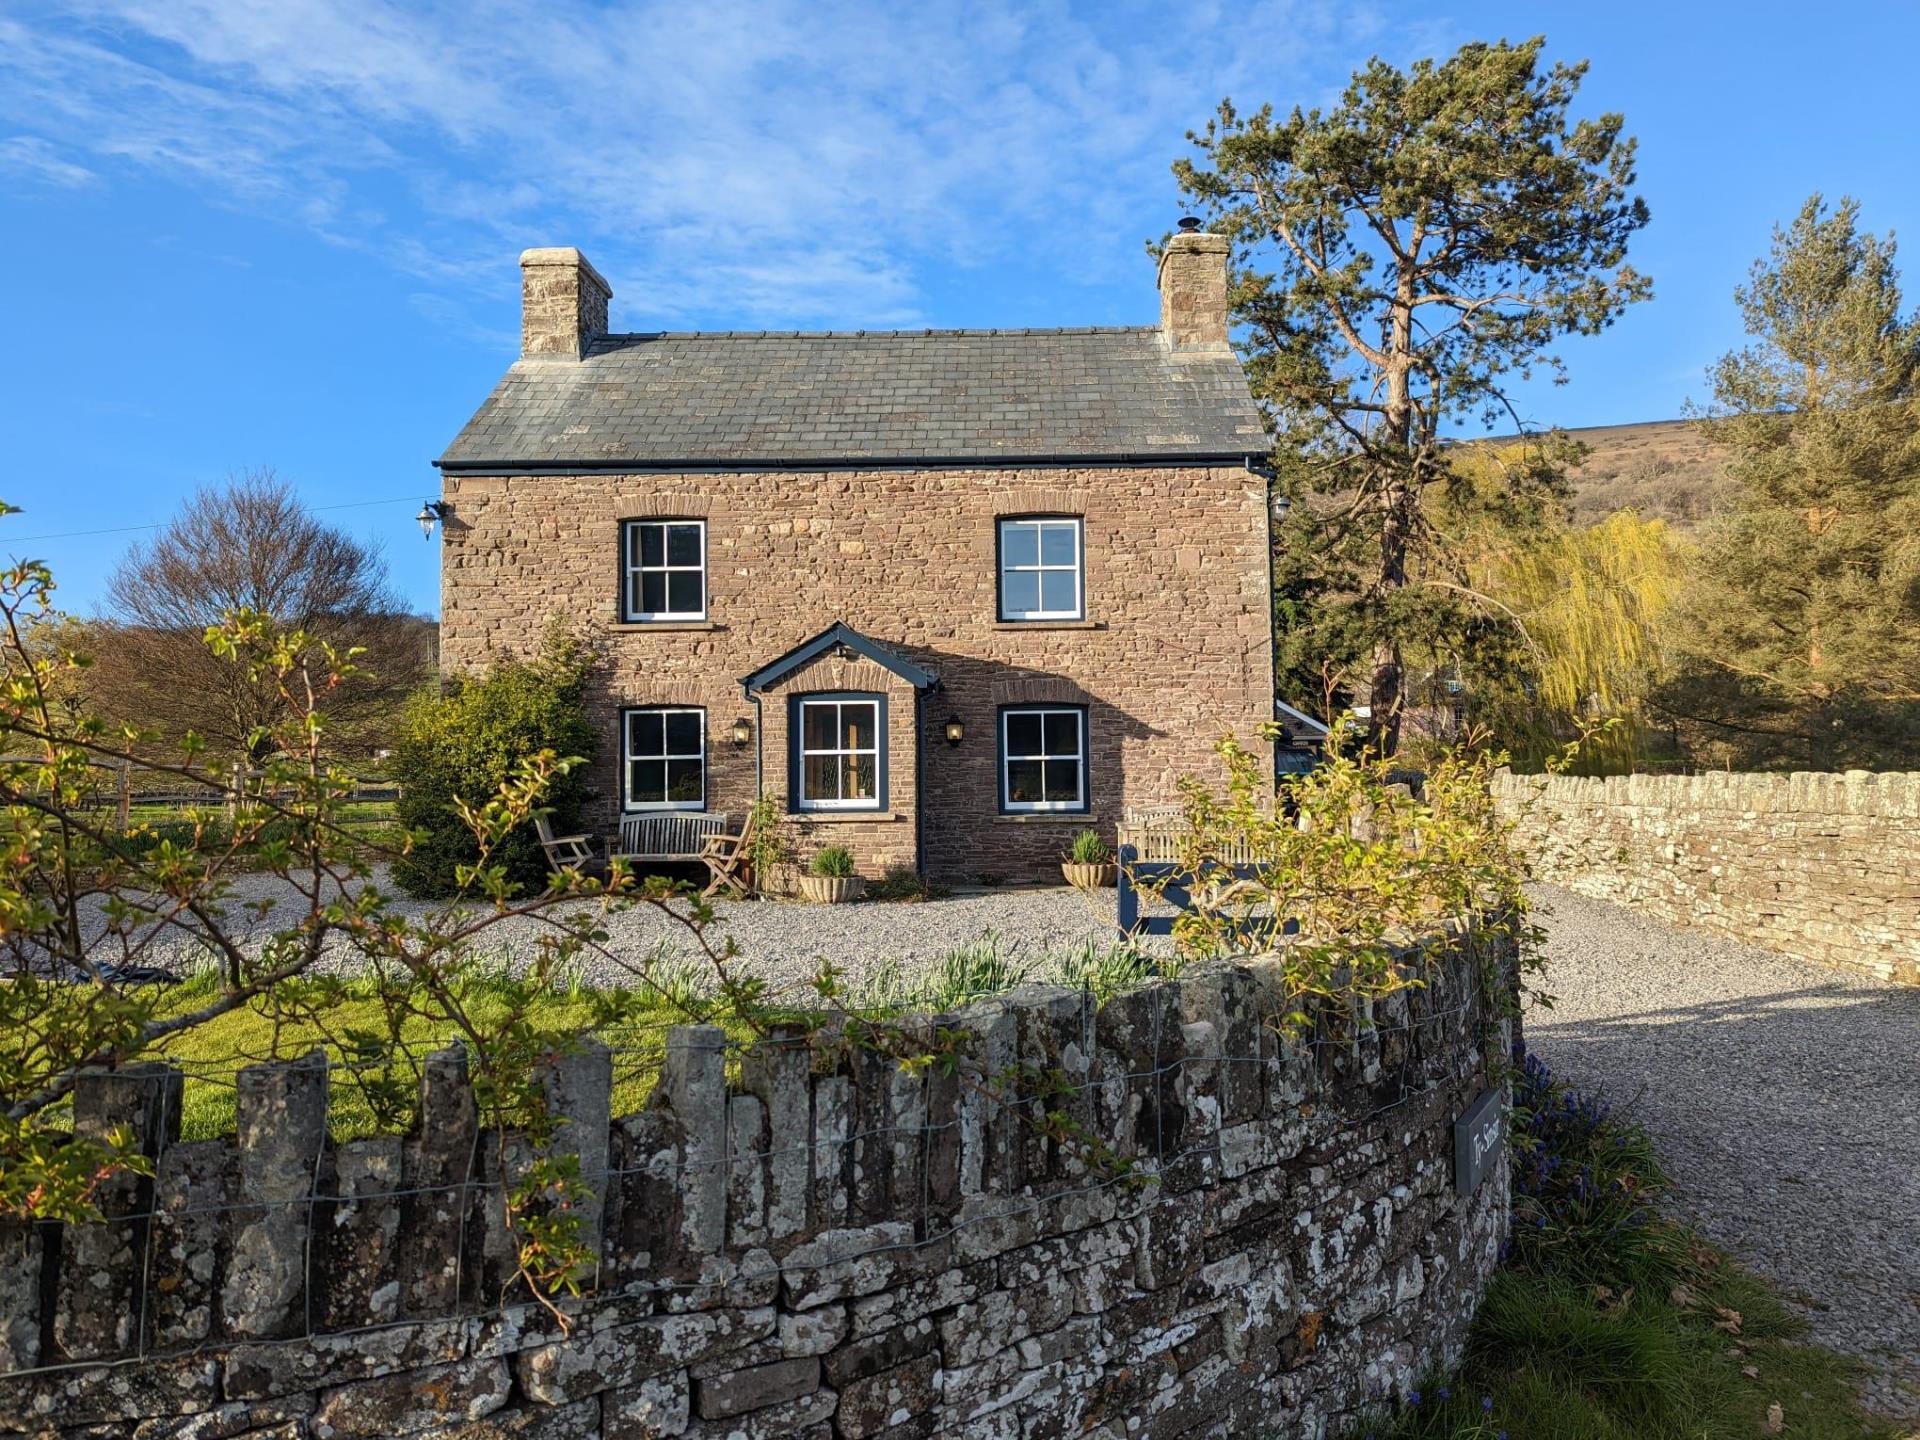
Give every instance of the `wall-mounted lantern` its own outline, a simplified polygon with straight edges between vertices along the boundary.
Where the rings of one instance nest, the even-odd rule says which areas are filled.
[[[730,729],[730,737],[733,743],[737,746],[743,747],[748,744],[752,736],[752,728],[750,720],[743,716],[733,722]]]
[[[962,741],[964,737],[964,724],[958,716],[952,716],[945,722],[944,731],[945,739],[949,745],[957,747]]]
[[[436,522],[444,519],[448,508],[443,502],[426,501],[415,518],[421,527],[424,539],[431,541]]]

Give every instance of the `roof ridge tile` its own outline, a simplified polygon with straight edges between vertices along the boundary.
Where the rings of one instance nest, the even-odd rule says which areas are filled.
[[[595,346],[624,341],[685,340],[863,339],[868,340],[939,338],[1057,337],[1062,336],[1145,335],[1156,333],[1160,326],[1148,324],[1123,326],[1000,327],[828,330],[678,330],[611,332],[594,341]]]

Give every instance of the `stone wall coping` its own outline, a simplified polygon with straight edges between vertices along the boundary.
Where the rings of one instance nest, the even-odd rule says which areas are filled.
[[[1777,811],[1904,818],[1920,816],[1920,773],[1851,770],[1844,772],[1795,772],[1789,773],[1709,772],[1693,775],[1638,774],[1604,777],[1502,773],[1495,780],[1497,794],[1517,800],[1534,793],[1554,803],[1704,809],[1744,813]]]

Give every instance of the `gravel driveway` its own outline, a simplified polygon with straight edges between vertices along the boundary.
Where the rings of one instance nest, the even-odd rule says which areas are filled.
[[[777,994],[808,999],[822,960],[832,959],[850,988],[876,977],[907,984],[955,950],[994,938],[1009,956],[1041,967],[1089,941],[1103,947],[1116,941],[1115,891],[1082,892],[1058,886],[969,889],[924,902],[876,902],[831,906],[784,901],[716,901],[717,924],[707,935],[716,944],[731,936],[741,955]],[[643,903],[608,916],[606,950],[633,963],[663,949],[693,964],[701,953],[685,926]],[[226,907],[234,930],[259,937],[296,922],[304,909],[286,883],[267,874],[241,879]],[[477,950],[483,955],[526,951],[533,938],[547,928],[535,921],[515,918],[487,931]],[[141,958],[147,963],[183,971],[200,959],[197,947],[176,934],[162,934]],[[633,983],[633,974],[605,956],[588,955],[582,965],[586,980],[604,984]],[[393,912],[418,917],[432,908],[422,901],[394,900]],[[265,917],[251,918],[242,907],[267,900],[275,902]]]
[[[1529,1042],[1563,1077],[1629,1104],[1654,1134],[1676,1183],[1676,1202],[1701,1228],[1779,1284],[1810,1321],[1815,1339],[1882,1367],[1869,1392],[1872,1403],[1897,1419],[1920,1419],[1920,990],[1895,988],[1660,923],[1617,906],[1542,885],[1536,892],[1548,938],[1545,989],[1557,1003],[1527,1017]]]

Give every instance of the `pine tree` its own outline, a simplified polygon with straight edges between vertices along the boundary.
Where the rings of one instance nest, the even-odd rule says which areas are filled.
[[[1736,296],[1751,345],[1722,358],[1711,372],[1715,405],[1701,422],[1730,451],[1742,498],[1704,544],[1694,576],[1675,607],[1669,643],[1678,661],[1659,699],[1702,758],[1744,767],[1897,768],[1920,764],[1920,343],[1920,317],[1903,314],[1893,240],[1859,231],[1857,202],[1846,198],[1830,210],[1815,194],[1755,266]]]
[[[1276,117],[1270,106],[1244,118],[1228,100],[1193,142],[1200,158],[1175,163],[1177,180],[1236,247],[1232,297],[1255,390],[1273,418],[1283,487],[1299,503],[1276,543],[1276,619],[1285,687],[1339,686],[1350,669],[1371,697],[1374,743],[1390,753],[1399,740],[1405,648],[1440,641],[1494,645],[1506,620],[1472,592],[1427,517],[1426,493],[1450,478],[1444,428],[1472,418],[1510,424],[1509,378],[1561,369],[1552,348],[1562,335],[1597,333],[1651,288],[1624,260],[1629,237],[1648,221],[1645,204],[1634,194],[1634,145],[1617,114],[1573,122],[1568,116],[1586,65],[1541,65],[1542,38],[1519,44],[1469,44],[1450,57],[1400,70],[1377,58],[1356,74],[1337,106]],[[1513,471],[1516,503],[1537,506],[1552,497],[1559,476],[1544,459]]]

